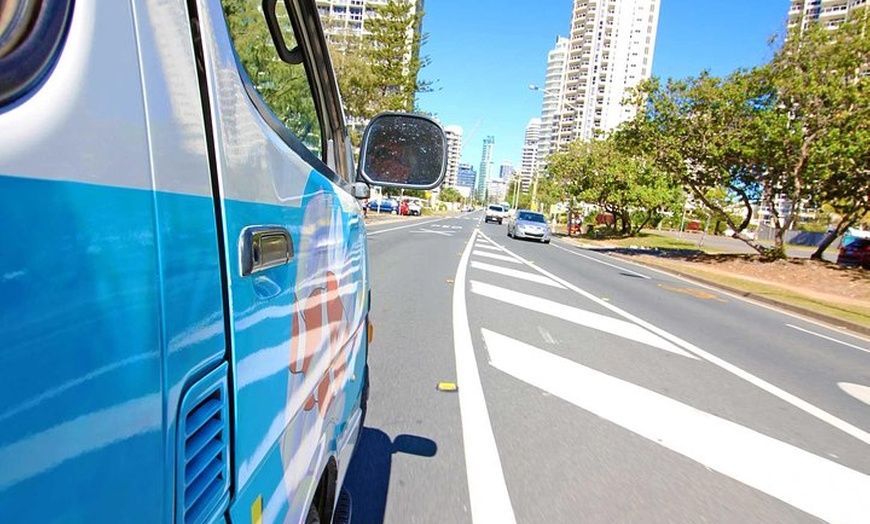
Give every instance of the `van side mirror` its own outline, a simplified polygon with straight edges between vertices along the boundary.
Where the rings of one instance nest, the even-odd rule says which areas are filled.
[[[440,124],[427,116],[404,113],[382,113],[374,118],[367,126],[363,137],[358,172],[359,177],[371,184],[387,187],[425,190],[440,186],[446,172],[447,148],[446,136]]]
[[[357,199],[366,199],[370,198],[370,187],[366,183],[362,182],[357,182],[352,185],[352,195]]]

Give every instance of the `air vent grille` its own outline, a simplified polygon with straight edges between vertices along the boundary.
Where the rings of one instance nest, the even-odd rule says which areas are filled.
[[[227,385],[227,366],[225,363],[193,385],[185,395],[179,419],[178,462],[177,522],[185,524],[197,524],[209,522],[226,509],[229,496],[229,445]]]

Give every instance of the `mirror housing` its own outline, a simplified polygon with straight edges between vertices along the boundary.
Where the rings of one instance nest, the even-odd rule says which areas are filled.
[[[435,188],[442,183],[446,171],[447,157],[447,139],[442,127],[432,118],[421,115],[405,113],[381,113],[370,122],[364,132],[358,169],[358,177],[370,184],[386,187],[423,190]]]
[[[352,185],[351,190],[353,197],[361,200],[370,198],[370,188],[367,183],[361,182],[357,182]]]

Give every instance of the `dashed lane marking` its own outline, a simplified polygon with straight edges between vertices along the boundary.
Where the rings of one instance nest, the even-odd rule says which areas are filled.
[[[870,405],[870,387],[851,383],[841,382],[837,384],[842,390],[854,398],[866,404]]]
[[[870,350],[862,347],[845,342],[839,340],[825,335],[801,328],[797,326],[790,324],[786,324],[786,326],[805,333],[848,347],[858,350],[863,352],[870,353]]]

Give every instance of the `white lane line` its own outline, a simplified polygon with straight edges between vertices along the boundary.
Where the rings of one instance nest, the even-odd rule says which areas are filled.
[[[505,248],[506,252],[518,258],[531,268],[545,276],[550,278],[576,293],[672,342],[678,346],[713,364],[747,382],[843,432],[865,443],[870,445],[870,433],[863,430],[758,377],[706,351],[609,303],[604,301],[557,276],[532,264],[509,250]]]
[[[414,234],[432,234],[441,235],[443,236],[452,237],[452,232],[436,231],[425,229],[423,230],[412,231],[409,233]]]
[[[521,262],[512,257],[497,254],[483,251],[474,250],[472,254],[476,256],[513,263],[517,264],[521,264]]]
[[[543,277],[534,273],[524,271],[520,271],[490,264],[475,261],[471,261],[471,268],[477,269],[532,282],[546,285],[557,288],[564,289],[564,286],[549,278]]]
[[[652,391],[581,365],[575,362],[490,331],[482,330],[492,365],[504,372],[563,399],[649,440],[821,519],[834,523],[866,523],[870,512],[870,476],[833,462],[730,421],[712,415]]]
[[[651,279],[651,277],[608,262],[603,261],[587,255],[579,253],[561,246],[554,243],[553,246],[559,249],[579,257],[584,258],[597,263],[617,269],[623,272],[631,274],[644,279]]]
[[[828,336],[804,329],[800,327],[790,324],[786,324],[786,326],[805,333],[840,344],[857,350],[865,352],[870,353],[870,350],[845,342],[839,340]]]
[[[496,246],[491,244],[478,242],[475,246],[475,248],[482,248],[486,249],[499,251],[503,251],[503,250],[500,246]]]
[[[454,346],[462,430],[472,521],[478,524],[497,523],[511,524],[516,522],[506,485],[479,375],[469,324],[465,288],[467,267],[477,231],[474,231],[463,253],[454,279],[453,308],[453,318]]]
[[[610,334],[689,358],[697,360],[695,356],[681,349],[675,345],[633,323],[565,305],[557,302],[472,280],[471,285],[472,293],[564,320],[578,325]]]
[[[851,383],[839,382],[837,386],[846,393],[858,400],[866,404],[870,405],[870,387]]]
[[[867,342],[870,342],[870,339],[863,337],[857,333],[847,332],[842,329],[832,325],[785,310],[780,309],[775,306],[763,303],[744,296],[729,292],[713,286],[708,285],[696,280],[689,278],[654,267],[641,264],[628,260],[624,260],[625,263],[636,266],[645,270],[657,273],[667,277],[685,282],[689,284],[703,288],[753,305],[759,307],[826,329],[834,331],[844,336]]]
[[[369,236],[373,236],[384,233],[389,232],[405,229],[413,227],[417,227],[442,221],[447,220],[446,218],[437,219],[423,222],[414,222],[414,223],[396,227],[392,228],[374,231],[370,231],[366,234]]]

